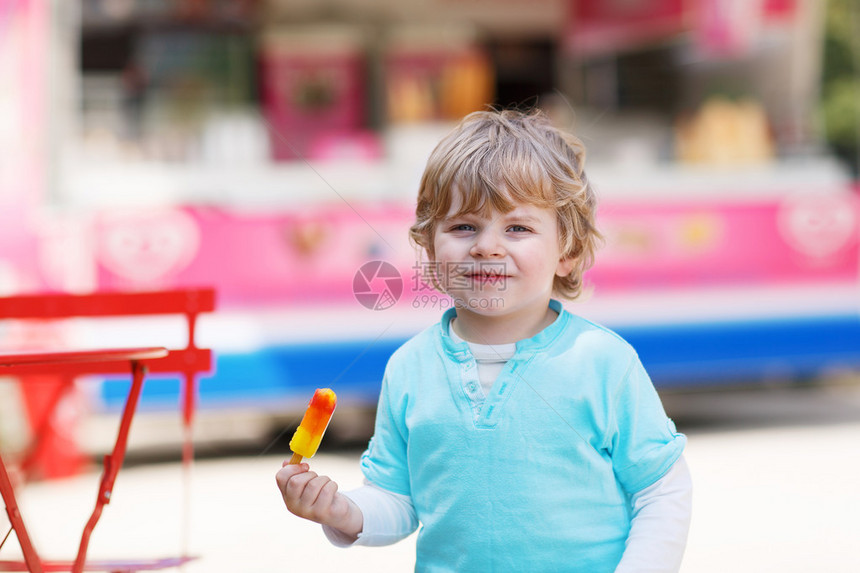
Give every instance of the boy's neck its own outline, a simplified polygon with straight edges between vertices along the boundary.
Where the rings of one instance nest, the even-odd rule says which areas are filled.
[[[504,344],[513,343],[533,337],[555,321],[558,315],[554,310],[547,305],[542,313],[526,312],[494,316],[479,315],[464,309],[458,308],[456,317],[450,325],[461,338],[469,342],[480,344]]]

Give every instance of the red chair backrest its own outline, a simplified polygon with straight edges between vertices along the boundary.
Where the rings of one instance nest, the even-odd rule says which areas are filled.
[[[188,288],[183,289],[143,292],[99,292],[88,294],[31,294],[0,297],[0,319],[51,319],[181,314],[185,316],[188,328],[187,344],[184,348],[170,349],[166,357],[146,361],[148,371],[155,373],[178,373],[184,375],[186,382],[186,395],[184,411],[186,422],[190,421],[194,410],[195,375],[212,371],[212,355],[209,349],[198,348],[195,344],[195,334],[198,314],[215,311],[215,292],[213,288]],[[54,373],[69,376],[92,374],[123,374],[128,372],[128,363],[96,363],[66,364],[53,367],[42,365],[35,367],[16,367],[14,373],[18,375],[31,373],[46,374]]]

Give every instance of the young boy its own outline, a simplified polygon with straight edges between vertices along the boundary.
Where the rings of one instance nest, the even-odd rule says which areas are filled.
[[[333,480],[310,471],[307,465],[284,465],[275,478],[290,512],[322,524],[329,539],[337,545],[383,545],[398,541],[422,525],[417,541],[416,570],[456,572],[678,571],[683,553],[690,519],[691,480],[682,456],[686,438],[676,432],[634,350],[614,333],[567,312],[553,296],[573,299],[581,293],[583,272],[591,265],[599,235],[594,223],[596,201],[583,169],[584,151],[577,139],[552,127],[543,114],[508,111],[469,114],[433,151],[422,179],[411,237],[425,251],[434,271],[434,284],[453,298],[454,307],[444,313],[440,322],[412,338],[393,354],[384,373],[374,435],[360,461],[367,485],[353,492],[339,493]]]

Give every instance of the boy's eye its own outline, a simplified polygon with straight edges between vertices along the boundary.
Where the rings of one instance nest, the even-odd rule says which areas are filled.
[[[531,230],[530,229],[524,226],[520,225],[513,225],[508,228],[510,231],[517,232],[528,232]]]
[[[474,226],[469,224],[457,224],[453,226],[452,226],[451,230],[454,231],[472,231],[474,230]]]

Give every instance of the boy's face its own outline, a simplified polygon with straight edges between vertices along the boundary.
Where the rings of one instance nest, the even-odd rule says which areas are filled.
[[[455,301],[460,311],[481,316],[512,316],[522,312],[525,319],[544,314],[551,296],[554,277],[558,274],[564,276],[571,272],[573,262],[567,258],[563,260],[559,245],[557,216],[553,210],[517,202],[513,211],[502,213],[492,210],[487,213],[455,215],[461,206],[456,193],[447,217],[436,223],[433,243],[435,268],[438,274],[439,284]]]

